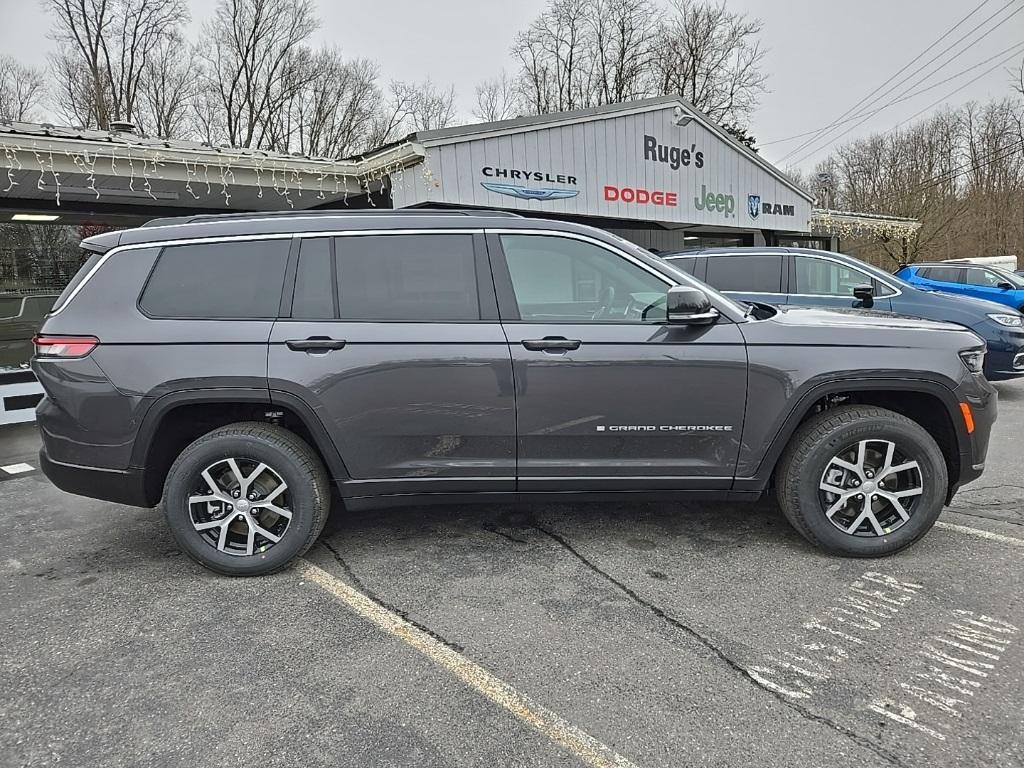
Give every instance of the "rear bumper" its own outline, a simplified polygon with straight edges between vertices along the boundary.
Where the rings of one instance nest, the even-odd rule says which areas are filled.
[[[45,476],[57,487],[69,493],[132,506],[148,507],[142,471],[138,469],[114,470],[63,463],[50,459],[44,446],[39,455],[40,468]]]

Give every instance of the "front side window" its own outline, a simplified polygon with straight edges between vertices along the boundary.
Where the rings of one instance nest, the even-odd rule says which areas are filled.
[[[260,319],[277,318],[289,246],[289,239],[269,239],[239,242],[215,242],[163,247],[139,302],[141,309],[152,317],[189,319],[228,318]]]
[[[893,293],[878,281],[861,271],[832,261],[799,256],[794,257],[796,285],[791,292],[804,295],[839,296],[850,296],[856,286],[872,285],[875,295],[885,295]]]
[[[706,282],[720,290],[753,293],[781,293],[782,255],[772,254],[758,254],[756,255],[743,255],[713,256],[708,259]]]
[[[970,268],[966,270],[967,284],[976,286],[994,288],[1004,281],[995,273],[985,269]]]
[[[501,235],[501,241],[521,318],[525,322],[548,323],[571,322],[655,322],[665,320],[665,301],[669,282],[604,247],[571,238],[546,235]]]

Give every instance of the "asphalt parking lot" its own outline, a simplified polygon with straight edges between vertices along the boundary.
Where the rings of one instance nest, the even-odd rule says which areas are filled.
[[[1024,382],[1000,384],[1001,410],[984,478],[963,491],[923,542],[894,558],[864,561],[832,558],[806,545],[770,505],[555,505],[532,509],[429,507],[333,517],[324,536],[298,567],[273,577],[243,580],[215,576],[179,553],[159,513],[73,497],[56,490],[35,470],[33,428],[13,428],[0,435],[0,491],[3,640],[0,655],[0,764],[7,766],[191,766],[251,764],[291,766],[827,766],[1024,765],[1024,482],[1021,478]]]

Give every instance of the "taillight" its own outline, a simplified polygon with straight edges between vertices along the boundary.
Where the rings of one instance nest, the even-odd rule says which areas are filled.
[[[65,359],[86,357],[99,344],[99,340],[92,336],[60,336],[38,335],[33,338],[36,356],[42,358],[58,358]]]

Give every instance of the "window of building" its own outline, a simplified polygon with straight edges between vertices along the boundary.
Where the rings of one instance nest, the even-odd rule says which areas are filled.
[[[565,237],[534,235],[502,235],[501,240],[521,319],[530,322],[651,322],[664,320],[665,312],[650,311],[652,307],[664,306],[668,282],[602,246]]]
[[[706,283],[722,291],[733,291],[751,293],[780,293],[783,259],[781,255],[774,254],[710,256],[709,256]]]
[[[140,306],[149,316],[173,318],[275,318],[278,312],[289,245],[287,238],[238,242],[217,242],[170,246],[163,248],[140,300]]]
[[[340,317],[347,320],[450,321],[480,320],[480,312],[472,234],[418,234],[412,235],[351,236],[335,239],[337,279]]]

